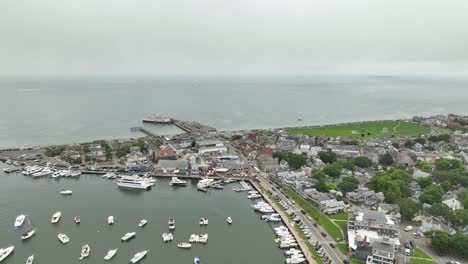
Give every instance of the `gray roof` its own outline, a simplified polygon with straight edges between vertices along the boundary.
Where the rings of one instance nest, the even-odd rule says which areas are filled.
[[[371,238],[371,244],[373,248],[381,251],[391,252],[392,254],[395,250],[393,249],[395,248],[393,243],[390,241],[386,241],[379,239],[375,239],[375,240]]]
[[[186,169],[188,165],[188,161],[185,159],[179,159],[177,160],[159,160],[156,166],[156,168],[171,168]]]
[[[385,213],[377,211],[365,210],[363,213],[363,220],[376,220],[379,222],[386,222],[386,217]]]

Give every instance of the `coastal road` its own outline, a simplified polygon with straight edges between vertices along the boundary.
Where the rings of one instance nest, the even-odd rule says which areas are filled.
[[[329,235],[324,238],[321,234],[321,232],[328,233],[319,225],[318,227],[314,227],[314,222],[302,214],[300,206],[294,203],[289,203],[290,208],[288,212],[294,211],[299,218],[310,230],[315,240],[319,241],[324,249],[327,256],[331,259],[333,264],[341,263],[348,258],[341,253],[337,248],[332,248],[329,244],[335,242]],[[258,178],[262,186],[273,194],[277,194],[284,201],[292,201],[288,198],[270,184],[268,180],[265,176],[258,177]]]

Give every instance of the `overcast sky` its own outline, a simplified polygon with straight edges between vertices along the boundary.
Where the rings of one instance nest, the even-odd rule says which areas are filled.
[[[0,75],[166,75],[273,74],[304,75],[321,73],[384,74],[415,73],[468,74],[468,1],[436,0],[284,0],[280,1],[272,0],[0,0]]]

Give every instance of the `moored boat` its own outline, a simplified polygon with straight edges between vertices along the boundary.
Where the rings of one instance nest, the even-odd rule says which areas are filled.
[[[148,250],[144,250],[146,251],[143,251],[136,253],[132,259],[131,259],[129,263],[134,264],[138,262],[146,256],[148,252]]]
[[[109,225],[113,225],[114,223],[114,216],[109,216],[108,219],[108,221],[107,221]]]
[[[32,255],[28,257],[26,263],[27,264],[33,264],[34,260],[34,255]]]
[[[168,228],[171,230],[175,229],[175,220],[173,219],[169,219],[168,224]]]
[[[172,177],[170,184],[170,185],[177,186],[183,186],[187,185],[187,181],[181,180],[180,179],[176,177]]]
[[[61,233],[57,235],[59,236],[58,237],[59,241],[63,243],[64,244],[68,243],[70,239],[69,238],[66,234]]]
[[[201,264],[200,258],[199,257],[195,257],[194,260],[194,264]]]
[[[89,256],[90,252],[90,246],[88,244],[84,244],[86,245],[83,245],[81,251],[81,255],[79,259],[79,260],[83,260],[85,258]]]
[[[14,227],[15,229],[19,229],[23,224],[26,217],[24,214],[20,214],[22,215],[17,216],[16,220],[15,218]]]
[[[232,218],[230,217],[227,218],[227,223],[230,224],[232,224]]]
[[[105,261],[112,259],[116,254],[118,249],[116,248],[117,249],[109,250],[108,252],[104,258],[104,260],[107,260]]]
[[[179,242],[177,245],[177,247],[185,249],[187,249],[191,248],[191,244],[186,242]]]
[[[62,189],[60,192],[60,194],[65,195],[72,195],[72,191],[70,190],[66,190]]]
[[[0,262],[1,262],[9,256],[13,252],[15,247],[13,246],[8,247],[3,249],[0,249]]]
[[[145,219],[143,219],[143,221],[142,219],[138,225],[140,227],[142,227],[146,225],[148,221]]]
[[[75,215],[74,220],[76,224],[80,224],[81,220],[80,216],[76,216]]]
[[[34,229],[30,230],[21,235],[21,239],[24,240],[26,240],[30,238],[35,234],[36,230],[37,229]]]
[[[51,223],[53,223],[54,224],[59,222],[61,217],[61,212],[59,211],[57,212],[53,215],[51,219]]]
[[[127,241],[135,237],[136,233],[137,232],[128,232],[130,233],[126,233],[121,239],[122,243],[123,242]]]

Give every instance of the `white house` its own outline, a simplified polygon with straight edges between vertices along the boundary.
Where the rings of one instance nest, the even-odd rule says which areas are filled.
[[[441,202],[443,203],[449,207],[453,210],[463,209],[463,207],[460,201],[459,201],[454,197],[452,197],[452,198],[444,200]]]

